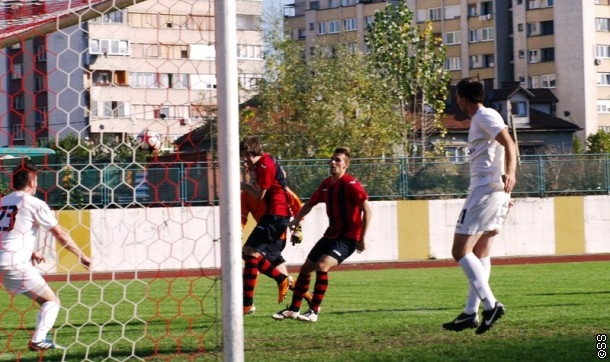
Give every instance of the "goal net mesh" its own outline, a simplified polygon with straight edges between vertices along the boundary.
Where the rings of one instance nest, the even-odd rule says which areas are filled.
[[[44,253],[46,261],[38,266],[62,302],[59,317],[48,337],[66,349],[45,352],[45,360],[82,361],[193,360],[216,358],[222,346],[221,307],[219,224],[215,126],[215,67],[213,2],[198,0],[116,0],[112,1],[82,0],[5,0],[0,6],[0,121],[0,181],[0,196],[9,192],[11,170],[21,157],[30,157],[39,169],[37,196],[52,206],[60,224],[93,260],[92,270],[86,270],[73,255],[44,233],[38,237],[38,250]],[[35,353],[28,350],[39,306],[24,296],[14,296],[3,290],[0,299],[0,360],[34,360]],[[242,45],[238,50],[244,58],[261,58],[258,47]],[[254,72],[246,66],[239,79],[246,84],[255,78]],[[257,27],[254,16],[241,18],[243,27]]]

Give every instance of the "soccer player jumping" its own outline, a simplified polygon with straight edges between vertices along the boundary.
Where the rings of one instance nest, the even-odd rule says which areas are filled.
[[[500,114],[493,109],[484,106],[485,93],[483,85],[479,80],[467,78],[457,83],[456,100],[458,105],[471,119],[467,145],[470,165],[470,184],[467,197],[458,219],[453,240],[452,255],[463,270],[469,282],[469,289],[466,306],[463,312],[450,322],[443,324],[443,328],[454,331],[460,331],[470,328],[476,328],[476,334],[486,333],[505,312],[504,304],[497,301],[489,285],[490,267],[490,250],[494,237],[498,234],[510,208],[510,194],[516,184],[517,146],[510,136],[507,127]],[[478,310],[480,301],[484,305],[483,318],[479,323]]]

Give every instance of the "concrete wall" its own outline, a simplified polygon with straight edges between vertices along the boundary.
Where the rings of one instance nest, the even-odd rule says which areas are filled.
[[[192,207],[188,208],[151,208],[106,210],[62,211],[57,213],[62,226],[69,230],[84,250],[94,258],[94,271],[120,271],[199,268],[216,268],[220,267],[219,216],[218,207]],[[569,197],[516,199],[502,232],[498,237],[492,250],[492,256],[568,255],[610,252],[610,196]],[[441,259],[450,259],[455,222],[462,206],[463,199],[452,200],[374,201],[372,225],[367,238],[367,247],[364,253],[352,255],[345,263]],[[289,265],[301,265],[309,251],[322,234],[327,224],[324,205],[317,205],[303,222],[304,239],[301,245],[285,247],[284,255]],[[75,258],[65,251],[55,252],[57,245],[51,245],[44,251],[50,261],[41,267],[48,272],[82,271]],[[250,220],[243,234],[247,236],[255,224]]]

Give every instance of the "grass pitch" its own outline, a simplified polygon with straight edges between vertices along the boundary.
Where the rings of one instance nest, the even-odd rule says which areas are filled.
[[[509,361],[596,361],[600,353],[607,352],[607,344],[598,344],[596,334],[610,334],[610,264],[605,261],[572,263],[496,266],[492,268],[491,284],[496,297],[506,305],[506,314],[489,332],[479,336],[472,330],[453,332],[443,330],[441,324],[454,318],[464,306],[467,289],[466,278],[457,266],[448,268],[333,271],[329,272],[329,288],[317,323],[307,323],[293,320],[273,321],[270,315],[285,306],[277,304],[277,290],[273,281],[262,275],[255,294],[256,313],[244,317],[246,361],[470,361],[478,360]],[[203,361],[222,360],[219,282],[213,279],[181,279],[172,280],[120,281],[53,285],[59,292],[63,306],[56,324],[56,340],[69,348],[64,351],[47,351],[44,361]],[[0,345],[0,360],[39,361],[40,354],[25,350],[37,309],[24,297],[18,297],[8,306],[1,306]]]

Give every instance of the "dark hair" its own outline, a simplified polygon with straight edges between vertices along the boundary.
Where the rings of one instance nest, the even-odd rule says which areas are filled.
[[[350,149],[347,147],[337,147],[334,151],[333,153],[336,154],[344,154],[348,160],[351,158],[350,153]]]
[[[461,97],[465,99],[469,102],[474,104],[479,103],[483,103],[485,98],[485,91],[482,83],[476,78],[464,78],[457,84],[456,89],[457,94]]]
[[[21,163],[16,166],[13,171],[12,178],[13,188],[16,190],[22,190],[27,187],[28,183],[34,178],[37,173],[36,166],[29,160],[24,159]]]
[[[263,150],[261,145],[257,137],[248,137],[246,138],[240,142],[240,154],[243,155],[247,153],[249,153],[253,155],[254,156],[262,156],[263,154]]]

